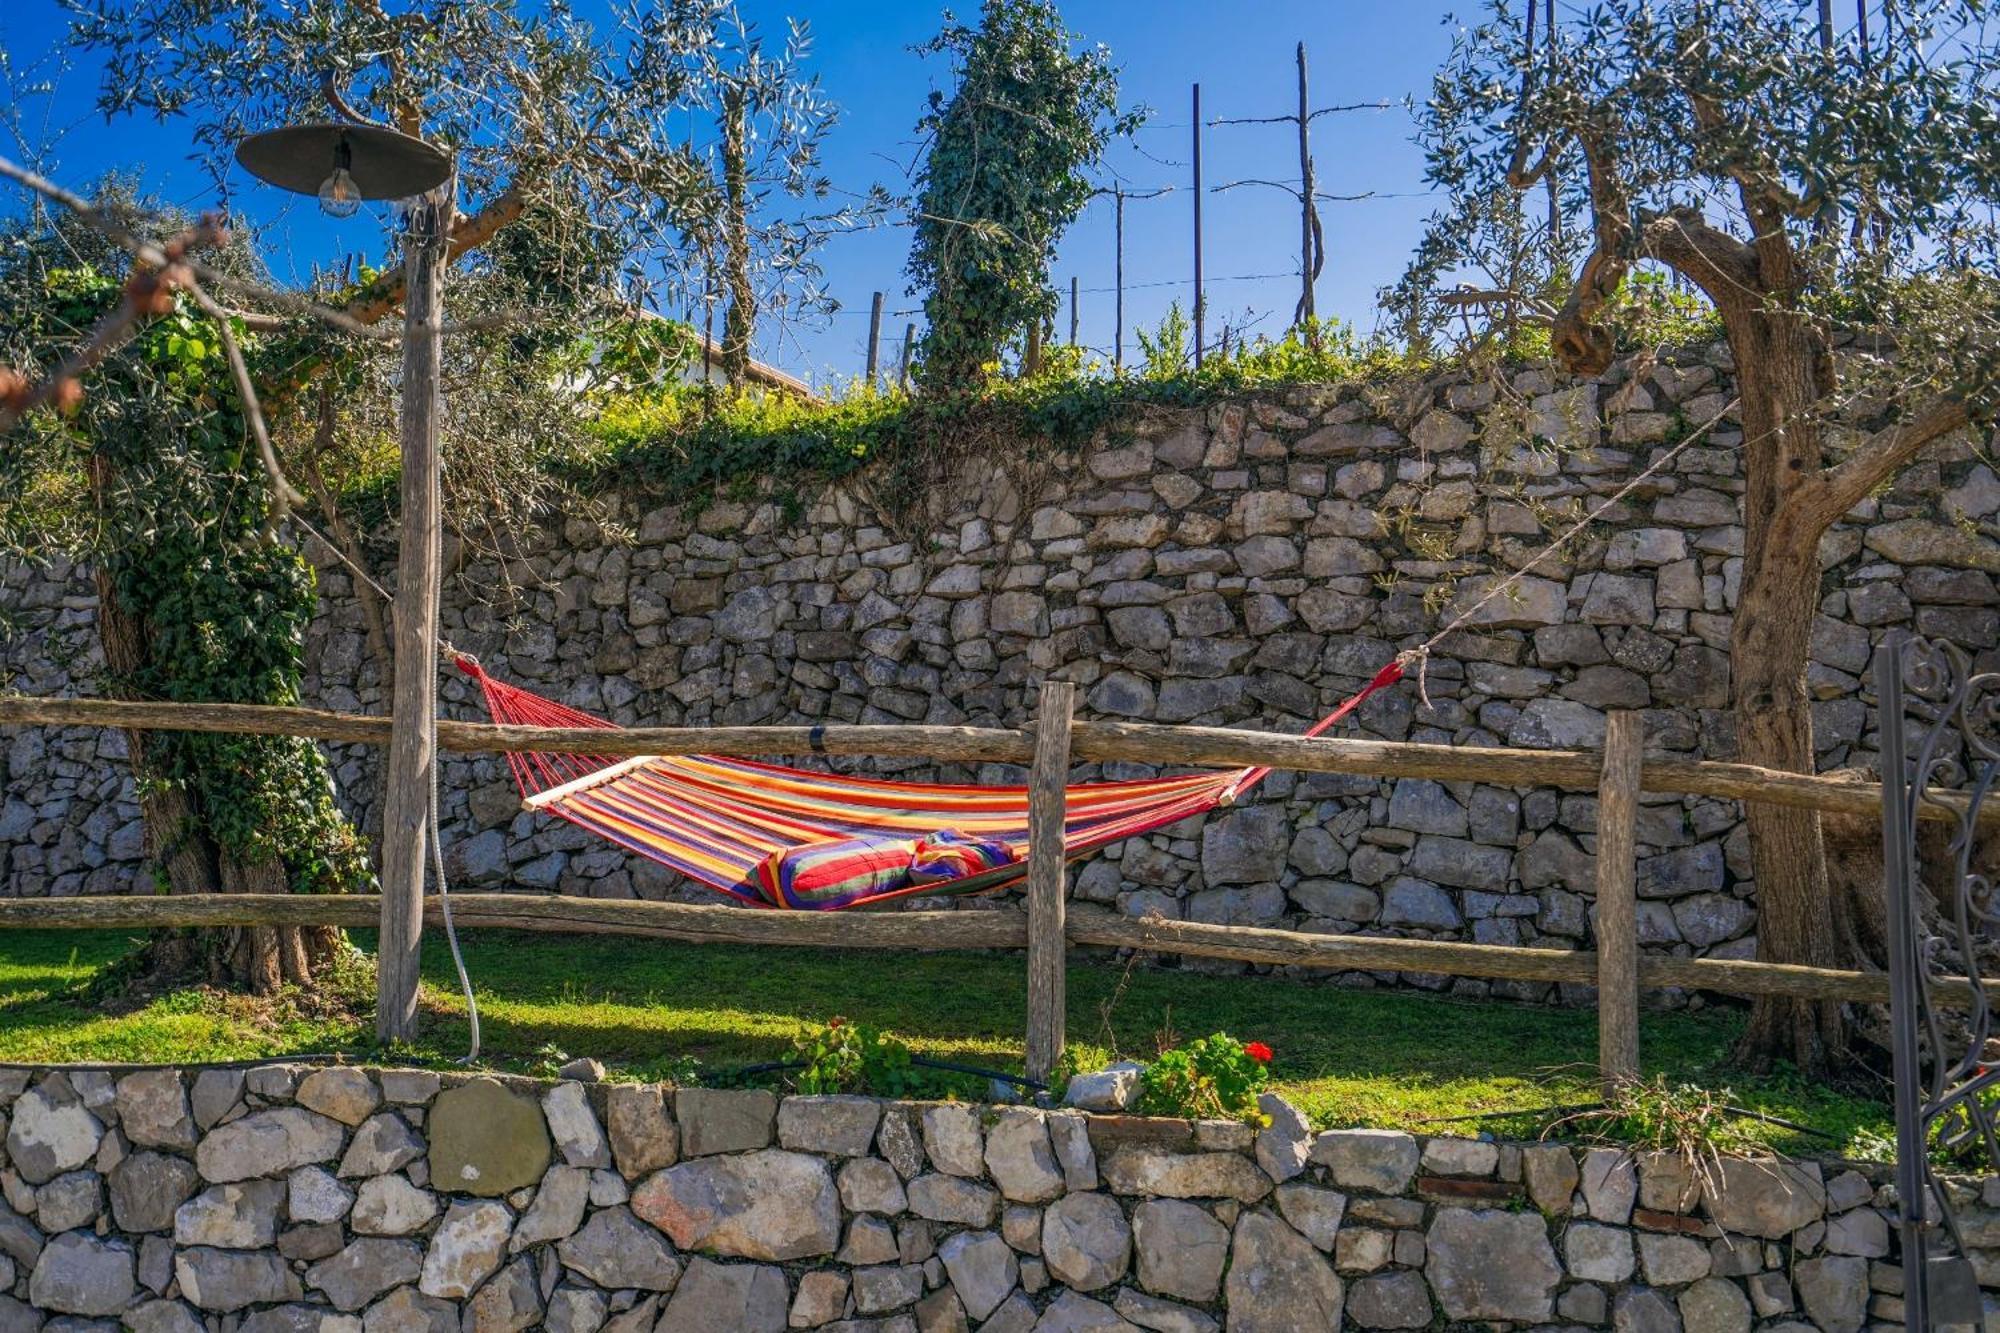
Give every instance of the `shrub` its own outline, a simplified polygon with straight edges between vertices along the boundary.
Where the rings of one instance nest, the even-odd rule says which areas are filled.
[[[1195,1119],[1237,1119],[1260,1125],[1268,1120],[1258,1108],[1258,1096],[1268,1087],[1272,1049],[1260,1042],[1241,1042],[1222,1031],[1162,1052],[1142,1074],[1141,1113]]]

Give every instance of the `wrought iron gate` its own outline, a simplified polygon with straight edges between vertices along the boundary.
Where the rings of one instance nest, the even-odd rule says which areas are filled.
[[[1981,982],[1980,953],[2000,941],[2000,905],[1994,884],[1974,863],[1979,811],[2000,775],[2000,672],[1979,672],[1959,647],[1892,630],[1878,652],[1874,668],[1880,711],[1884,870],[1890,962],[1892,1045],[1897,1146],[1896,1178],[1905,1292],[1905,1323],[1910,1333],[1925,1333],[1941,1324],[1981,1324],[1982,1300],[1954,1210],[1930,1167],[1931,1151],[1982,1150],[1986,1161],[2000,1166],[1993,1092],[2000,1079],[2000,1059],[1988,1060],[1994,1022]],[[1953,972],[1974,980],[1969,1011],[1947,1013],[1936,1004],[1935,981]],[[1919,809],[1949,812],[1940,836],[1920,837]],[[1940,1231],[1950,1236],[1954,1253],[1932,1253]]]

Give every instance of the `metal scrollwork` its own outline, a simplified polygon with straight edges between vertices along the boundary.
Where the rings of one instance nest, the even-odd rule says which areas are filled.
[[[1982,1322],[1981,1301],[1957,1218],[1931,1167],[1932,1152],[2000,1164],[1995,1085],[2000,1083],[2000,1046],[1983,984],[1983,964],[2000,961],[2000,906],[1995,884],[1976,860],[1980,813],[2000,776],[2000,672],[1980,672],[1958,647],[1894,631],[1879,650],[1875,671],[1881,714],[1881,757],[1884,786],[1884,859],[1897,1136],[1897,1175],[1906,1295],[1906,1327],[1916,1333],[1944,1324]],[[1938,1003],[1938,982],[1949,975],[1972,979],[1970,1008],[1946,1010]],[[1956,1254],[1931,1254],[1930,1243],[1940,1226],[1951,1236]]]

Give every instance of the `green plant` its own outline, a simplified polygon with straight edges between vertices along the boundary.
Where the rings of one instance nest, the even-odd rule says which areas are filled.
[[[1044,277],[1058,241],[1090,197],[1092,186],[1084,173],[1098,162],[1111,136],[1136,126],[1139,117],[1117,113],[1117,73],[1102,46],[1072,52],[1073,39],[1052,0],[986,0],[978,30],[953,21],[919,51],[953,58],[956,87],[950,95],[935,90],[917,130],[930,144],[918,177],[914,240],[907,270],[915,290],[923,293],[927,327],[918,350],[918,379],[927,391],[963,389],[990,379],[1010,338],[1053,316],[1057,302]]]
[[[1143,358],[1140,375],[1150,380],[1167,380],[1188,373],[1191,359],[1191,324],[1179,301],[1175,300],[1170,305],[1157,328],[1150,333],[1142,326],[1135,330]]]
[[[910,1047],[903,1041],[869,1025],[851,1023],[837,1016],[795,1040],[794,1046],[805,1062],[795,1079],[798,1091],[807,1094],[866,1092],[889,1097],[916,1096],[932,1082],[913,1066]]]
[[[1269,1120],[1258,1108],[1258,1097],[1269,1085],[1270,1048],[1259,1042],[1241,1042],[1222,1031],[1162,1052],[1144,1071],[1139,1108],[1144,1114],[1174,1116],[1190,1119],[1217,1118],[1237,1119],[1258,1125]]]

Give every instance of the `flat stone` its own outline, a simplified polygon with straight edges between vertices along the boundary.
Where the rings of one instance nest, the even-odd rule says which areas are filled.
[[[876,1148],[881,1157],[890,1163],[900,1177],[907,1182],[922,1171],[924,1164],[924,1152],[913,1109],[906,1106],[890,1106],[885,1108],[877,1135]]]
[[[199,1247],[181,1250],[175,1257],[175,1271],[182,1297],[203,1310],[226,1313],[254,1305],[299,1300],[303,1294],[301,1283],[282,1256],[272,1251],[238,1251]]]
[[[71,1314],[100,1316],[115,1314],[126,1306],[136,1293],[135,1256],[131,1247],[121,1241],[103,1240],[76,1230],[53,1237],[42,1248],[28,1278],[28,1299],[37,1310]]]
[[[676,1163],[679,1152],[679,1130],[667,1113],[665,1094],[658,1085],[613,1083],[605,1086],[606,1126],[612,1153],[618,1172],[630,1181]]]
[[[906,1188],[910,1211],[920,1217],[934,1221],[974,1227],[990,1227],[999,1211],[1000,1199],[996,1190],[962,1177],[932,1173],[910,1180]]]
[[[699,1159],[670,1167],[647,1179],[633,1193],[631,1209],[641,1218],[666,1232],[678,1247],[766,1261],[786,1261],[834,1252],[840,1241],[840,1205],[833,1177],[821,1159],[774,1148],[735,1156]]]
[[[1127,1145],[1116,1149],[1101,1170],[1108,1187],[1117,1194],[1182,1198],[1231,1198],[1246,1204],[1260,1200],[1271,1191],[1272,1181],[1253,1162],[1236,1152],[1176,1153],[1145,1145]]]
[[[549,1296],[545,1314],[545,1327],[549,1333],[596,1333],[604,1324],[609,1312],[609,1303],[604,1294],[593,1289],[564,1283]]]
[[[788,1323],[791,1328],[815,1328],[838,1319],[845,1309],[850,1286],[847,1274],[835,1270],[819,1269],[800,1274],[796,1293],[789,1312]]]
[[[300,1107],[288,1106],[253,1113],[210,1130],[197,1147],[194,1160],[202,1178],[213,1183],[227,1183],[268,1176],[283,1175],[301,1166],[334,1160],[340,1153],[344,1137],[340,1123]]]
[[[1367,1277],[1356,1281],[1347,1292],[1346,1309],[1348,1315],[1357,1325],[1367,1328],[1411,1329],[1428,1327],[1433,1319],[1429,1290],[1420,1273],[1406,1270]]]
[[[342,1228],[338,1223],[299,1224],[286,1230],[279,1236],[276,1247],[281,1255],[290,1261],[310,1263],[333,1256],[341,1250],[347,1238]]]
[[[1133,1333],[1134,1327],[1117,1314],[1113,1308],[1076,1292],[1067,1290],[1060,1293],[1032,1326],[1034,1333]],[[993,1320],[980,1330],[985,1333],[993,1329]],[[1013,1333],[1011,1324],[1006,1333]]]
[[[926,1107],[922,1113],[922,1130],[925,1149],[935,1170],[949,1175],[973,1178],[982,1177],[985,1171],[983,1136],[977,1112],[969,1106],[948,1103]]]
[[[1279,1185],[1274,1196],[1279,1211],[1286,1221],[1322,1251],[1332,1251],[1336,1243],[1347,1204],[1347,1198],[1340,1193],[1300,1181]]]
[[[1151,1199],[1139,1203],[1133,1212],[1131,1231],[1140,1285],[1154,1294],[1202,1303],[1215,1300],[1229,1253],[1230,1233],[1209,1211],[1194,1204],[1174,1199]]]
[[[968,1333],[969,1327],[961,1300],[954,1290],[948,1286],[933,1291],[917,1303],[915,1310],[918,1333]]]
[[[132,1146],[190,1150],[196,1145],[196,1130],[186,1091],[178,1071],[170,1069],[134,1071],[118,1079],[116,1095],[120,1129]]]
[[[425,1106],[440,1092],[441,1078],[436,1072],[417,1070],[382,1070],[378,1076],[383,1095],[387,1101],[398,1104]],[[510,801],[514,792],[509,786],[508,792]]]
[[[383,1112],[369,1118],[356,1132],[339,1164],[338,1175],[343,1178],[357,1178],[377,1175],[397,1170],[424,1155],[427,1146],[402,1117],[392,1112]]]
[[[1580,1186],[1590,1218],[1600,1221],[1621,1224],[1628,1222],[1637,1196],[1638,1183],[1635,1159],[1627,1150],[1605,1148],[1588,1150],[1583,1156],[1580,1166]]]
[[[856,1158],[843,1164],[837,1175],[837,1183],[843,1207],[849,1211],[893,1215],[903,1212],[909,1205],[902,1178],[888,1162],[875,1158]]]
[[[534,1245],[563,1239],[574,1233],[581,1224],[590,1198],[591,1172],[583,1168],[554,1164],[545,1175],[532,1201],[516,1225],[508,1246],[511,1253],[517,1253]]]
[[[759,1149],[771,1145],[778,1099],[769,1091],[680,1088],[675,1093],[675,1115],[681,1131],[681,1152],[686,1158]]]
[[[1300,1329],[1340,1329],[1342,1322],[1345,1288],[1329,1263],[1312,1245],[1283,1222],[1263,1211],[1245,1210],[1236,1221],[1230,1266],[1224,1292],[1229,1314],[1229,1333],[1288,1333]]]
[[[1648,1283],[1657,1286],[1680,1285],[1708,1275],[1711,1268],[1711,1258],[1708,1246],[1700,1240],[1684,1235],[1641,1232],[1637,1236],[1640,1264]]]
[[[1251,884],[1277,880],[1283,874],[1290,841],[1289,821],[1283,807],[1271,803],[1237,808],[1218,819],[1211,817],[1202,830],[1200,858],[1204,885],[1213,887],[1230,884]]]
[[[875,1265],[858,1269],[850,1277],[856,1310],[863,1314],[880,1314],[911,1304],[921,1296],[925,1288],[924,1270],[920,1265]]]
[[[584,1084],[573,1081],[560,1081],[551,1086],[542,1096],[542,1107],[548,1130],[564,1160],[570,1166],[591,1169],[608,1169],[612,1163],[610,1148],[603,1129],[591,1105]]]
[[[14,1100],[5,1137],[7,1155],[15,1172],[32,1184],[39,1184],[89,1163],[97,1152],[105,1127],[79,1100],[54,1098],[45,1088],[32,1088]]]
[[[359,1126],[381,1102],[380,1092],[364,1070],[337,1066],[318,1069],[300,1081],[295,1097],[298,1104],[349,1126]]]
[[[349,1225],[356,1234],[393,1236],[411,1234],[425,1228],[438,1214],[438,1200],[430,1191],[419,1188],[399,1173],[367,1179],[359,1188],[349,1218]]]
[[[1056,1111],[1048,1113],[1046,1120],[1051,1142],[1067,1188],[1072,1191],[1096,1189],[1099,1180],[1094,1147],[1089,1138],[1087,1117],[1073,1112]]]
[[[1215,1319],[1200,1311],[1148,1295],[1129,1287],[1120,1289],[1113,1303],[1115,1312],[1136,1327],[1158,1333],[1216,1333],[1221,1327]]]
[[[109,1192],[112,1217],[118,1230],[132,1234],[165,1231],[172,1227],[176,1211],[200,1186],[194,1165],[181,1157],[152,1152],[139,1152],[126,1157],[109,1175]]]
[[[563,1264],[596,1284],[611,1290],[636,1288],[651,1291],[671,1291],[680,1276],[682,1267],[672,1248],[660,1234],[639,1221],[628,1207],[611,1207],[594,1212],[581,1230],[556,1245],[557,1253]]]
[[[1483,1209],[1440,1208],[1426,1236],[1425,1273],[1448,1320],[1503,1320],[1533,1323],[1545,1322],[1552,1316],[1554,1289],[1563,1276],[1540,1216]]]
[[[1569,1213],[1580,1175],[1574,1155],[1569,1148],[1558,1145],[1534,1145],[1523,1148],[1523,1175],[1533,1202],[1545,1213],[1560,1215]]]
[[[1077,1075],[1071,1078],[1064,1094],[1064,1104],[1084,1110],[1100,1112],[1115,1112],[1128,1110],[1137,1102],[1141,1089],[1142,1066],[1131,1062],[1122,1062],[1101,1070]]]
[[[495,1199],[454,1202],[431,1237],[418,1284],[424,1294],[447,1299],[464,1299],[500,1267],[512,1229],[513,1216],[505,1205]]]
[[[1868,1296],[1868,1261],[1857,1256],[1828,1256],[1804,1261],[1795,1265],[1794,1276],[1801,1303],[1813,1323],[1824,1333],[1855,1333],[1865,1321]]]
[[[424,1247],[414,1241],[367,1237],[350,1242],[339,1253],[308,1268],[305,1275],[307,1286],[324,1293],[336,1309],[347,1311],[359,1310],[393,1287],[415,1282],[423,1271]]]
[[[539,1325],[543,1315],[543,1304],[534,1264],[528,1259],[517,1259],[484,1284],[465,1308],[463,1333],[515,1333]]]
[[[453,1333],[461,1327],[458,1307],[449,1300],[424,1294],[416,1287],[399,1287],[365,1313],[362,1323],[363,1333]]]
[[[1614,1298],[1612,1322],[1614,1333],[1682,1333],[1677,1307],[1667,1294],[1644,1287],[1628,1287],[1618,1291]]]
[[[354,1201],[355,1193],[320,1166],[306,1166],[293,1171],[287,1180],[288,1197],[287,1213],[294,1222],[323,1223],[336,1222],[345,1218]]]
[[[1000,1112],[996,1121],[986,1130],[984,1156],[987,1173],[1008,1200],[1026,1203],[1045,1203],[1064,1194],[1065,1178],[1054,1153],[1045,1121],[1040,1112],[1023,1108],[1009,1108]]]
[[[881,1118],[881,1104],[874,1099],[857,1096],[800,1096],[787,1098],[780,1104],[777,1115],[778,1142],[786,1149],[857,1158],[868,1154]]]
[[[1130,1258],[1133,1233],[1117,1200],[1104,1193],[1079,1193],[1066,1196],[1044,1210],[1040,1252],[1052,1275],[1066,1286],[1079,1291],[1093,1291],[1118,1281],[1125,1274]]]
[[[1414,1137],[1401,1131],[1366,1129],[1344,1129],[1324,1132],[1315,1139],[1311,1155],[1312,1162],[1328,1167],[1333,1183],[1344,1188],[1369,1190],[1384,1194],[1401,1194],[1414,1178],[1421,1157]]]
[[[1019,1279],[1019,1263],[1012,1248],[1001,1237],[990,1231],[960,1231],[949,1237],[939,1246],[938,1255],[967,1316],[973,1320],[985,1320],[1015,1288]]]
[[[126,1311],[123,1316],[124,1326],[133,1333],[205,1333],[205,1326],[186,1305],[178,1301],[154,1300]],[[4,1311],[0,1311],[0,1327],[14,1328],[6,1319]]]
[[[1678,1306],[1685,1333],[1748,1333],[1752,1323],[1751,1303],[1741,1288],[1726,1278],[1710,1277],[1693,1284],[1679,1295]]]
[[[1617,1283],[1626,1281],[1634,1273],[1636,1264],[1631,1233],[1622,1228],[1579,1222],[1571,1225],[1564,1234],[1564,1257],[1571,1276],[1588,1281]]]
[[[548,1167],[552,1154],[550,1137],[541,1106],[533,1099],[510,1091],[493,1079],[479,1079],[441,1092],[430,1109],[428,1120],[430,1181],[435,1188],[452,1193],[496,1197],[538,1182]]]
[[[176,1245],[244,1249],[255,1249],[273,1245],[278,1230],[279,1214],[287,1193],[284,1181],[255,1180],[213,1186],[181,1205],[174,1218],[174,1237]]]
[[[1255,1153],[1258,1165],[1273,1181],[1281,1183],[1292,1179],[1304,1171],[1310,1158],[1313,1136],[1310,1125],[1303,1113],[1277,1093],[1266,1092],[1259,1095],[1258,1108],[1268,1123],[1256,1134]]]
[[[1420,1163],[1425,1171],[1448,1176],[1491,1176],[1497,1167],[1499,1152],[1494,1143],[1479,1140],[1450,1137],[1435,1137],[1423,1144]]]
[[[739,1330],[743,1333],[781,1333],[787,1326],[787,1283],[783,1270],[762,1264],[720,1264],[698,1257],[691,1259],[655,1329],[655,1333],[717,1333],[721,1330]]]
[[[1820,1218],[1824,1212],[1825,1192],[1822,1173],[1817,1163],[1773,1160],[1769,1161],[1724,1157],[1716,1166],[1716,1184],[1705,1204],[1711,1218],[1724,1232],[1778,1239]]]

